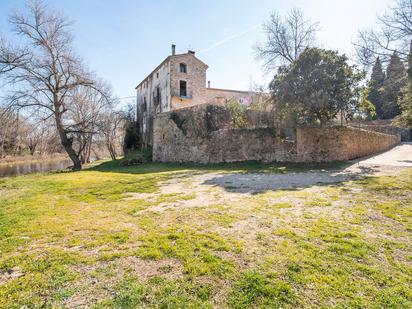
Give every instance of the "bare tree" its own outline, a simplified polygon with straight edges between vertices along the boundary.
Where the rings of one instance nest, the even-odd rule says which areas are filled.
[[[14,63],[27,63],[30,59],[30,55],[28,51],[24,49],[17,47],[12,47],[4,38],[0,37],[0,75],[10,72],[15,66],[11,65]]]
[[[32,155],[36,153],[43,154],[50,154],[64,151],[59,141],[59,138],[56,131],[56,127],[52,119],[50,118],[46,120],[38,119],[35,114],[25,115],[18,111],[13,111],[9,109],[4,109],[0,108],[0,158],[1,158],[7,155],[22,155],[28,152]]]
[[[36,119],[33,116],[25,120],[25,125],[21,128],[19,133],[24,144],[32,156],[36,153],[43,154],[50,154],[59,152],[63,150],[59,143],[59,139],[56,133],[56,128],[53,122],[50,118],[46,120],[40,119]]]
[[[122,147],[122,143],[127,122],[127,116],[123,113],[114,111],[104,115],[103,120],[100,124],[100,132],[103,136],[106,147],[112,159],[115,161],[120,152]]]
[[[312,23],[309,19],[305,19],[303,11],[297,8],[293,8],[284,19],[275,12],[271,14],[269,21],[263,24],[263,30],[266,36],[266,39],[264,43],[257,46],[256,51],[258,59],[263,61],[264,68],[268,71],[273,70],[282,65],[289,64],[295,61],[301,53],[308,47],[314,47],[317,32],[319,31],[318,23]]]
[[[5,155],[14,154],[17,144],[17,130],[18,124],[17,126],[18,119],[16,114],[8,110],[4,109],[0,109],[0,158],[4,157]]]
[[[74,90],[69,98],[72,102],[68,108],[68,117],[70,121],[67,126],[67,131],[71,133],[74,137],[73,142],[78,155],[82,163],[86,163],[90,162],[90,157],[92,150],[93,141],[99,130],[106,114],[110,114],[111,112],[112,99],[111,90],[109,86],[100,81],[96,83],[97,89],[86,87],[78,87],[75,92]]]
[[[69,118],[70,105],[74,103],[73,94],[79,87],[98,89],[90,74],[84,68],[80,60],[72,52],[72,38],[68,30],[70,24],[67,18],[47,8],[42,2],[34,1],[28,5],[29,13],[25,15],[17,13],[11,16],[10,21],[15,33],[22,43],[22,48],[13,47],[10,43],[1,40],[0,55],[3,74],[7,82],[11,86],[15,85],[12,93],[8,99],[8,108],[30,109],[43,114],[45,119],[52,116],[62,145],[73,163],[73,170],[81,170],[81,162],[77,153],[73,147],[74,134],[72,129],[73,123]]]
[[[388,62],[391,56],[396,52],[402,60],[406,61],[412,36],[412,0],[398,0],[394,6],[390,7],[386,13],[381,16],[378,16],[377,23],[377,28],[361,30],[358,32],[358,36],[354,44],[357,54],[360,63],[367,67],[372,66],[378,57],[384,62]]]

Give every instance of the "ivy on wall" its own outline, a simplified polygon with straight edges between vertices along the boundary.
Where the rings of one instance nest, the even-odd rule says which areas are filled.
[[[230,99],[226,104],[231,116],[231,121],[233,128],[245,128],[247,124],[246,114],[246,110],[245,108],[238,100],[234,99]]]

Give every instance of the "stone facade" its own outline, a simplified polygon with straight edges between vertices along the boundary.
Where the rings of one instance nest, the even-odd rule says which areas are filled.
[[[284,136],[282,130],[269,127],[259,127],[236,129],[226,125],[229,118],[224,111],[210,105],[204,104],[196,106],[160,114],[154,118],[153,151],[153,160],[161,162],[182,162],[211,163],[245,161],[278,162],[325,162],[349,160],[387,150],[400,142],[400,136],[387,134],[347,127],[313,128],[305,127],[296,129],[296,138],[288,141]]]
[[[152,143],[153,116],[159,113],[166,112],[181,107],[195,105],[204,97],[207,65],[196,58],[193,52],[189,51],[188,53],[179,55],[173,54],[169,56],[136,87],[137,112],[144,146],[149,147]],[[185,82],[185,94],[180,87],[181,82]],[[184,65],[184,69],[180,68]]]
[[[219,104],[229,99],[234,98],[245,104],[249,104],[262,99],[259,93],[252,92],[211,88],[206,86],[206,71],[209,67],[196,57],[194,51],[189,51],[183,54],[175,54],[175,45],[172,45],[172,53],[142,81],[136,86],[137,111],[137,115],[140,125],[140,129],[143,140],[144,147],[151,147],[153,142],[153,117],[158,114],[178,109],[205,103]]]
[[[187,54],[179,55],[170,58],[170,81],[172,86],[171,91],[171,99],[172,97],[171,105],[169,110],[172,110],[180,108],[199,104],[203,101],[205,96],[206,72],[208,66],[196,58],[192,52]],[[187,90],[186,96],[181,95],[180,90],[180,82],[182,81],[186,82]],[[186,64],[186,72],[184,73],[180,72],[180,64]]]

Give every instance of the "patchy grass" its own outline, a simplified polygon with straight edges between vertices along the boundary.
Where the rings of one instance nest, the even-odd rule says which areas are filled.
[[[412,171],[405,171],[396,176],[372,177],[350,182],[298,189],[267,191],[263,193],[236,193],[194,182],[191,177],[211,172],[268,173],[305,172],[326,167],[281,166],[252,163],[207,166],[150,164],[125,168],[116,160],[84,171],[25,176],[0,179],[0,308],[49,307],[134,308],[139,307],[195,308],[224,307],[234,308],[271,307],[293,308],[300,307],[376,307],[407,308],[412,306]],[[164,182],[182,182],[181,190],[163,192]]]
[[[105,172],[128,173],[134,173],[138,174],[153,173],[173,171],[189,171],[197,173],[207,171],[230,172],[253,173],[257,172],[262,173],[280,173],[297,172],[320,171],[336,169],[339,169],[347,165],[347,163],[338,161],[330,163],[306,164],[291,163],[275,164],[268,164],[259,162],[251,161],[231,163],[199,164],[191,164],[187,163],[183,164],[177,163],[159,163],[153,162],[140,165],[130,166],[122,166],[123,159],[119,160],[102,162],[104,163],[101,164],[92,168],[92,169]]]
[[[99,301],[94,308],[139,308],[147,306],[165,308],[206,308],[211,307],[209,300],[216,291],[216,287],[214,287],[210,284],[206,283],[198,283],[185,280],[172,280],[159,277],[154,277],[147,282],[142,284],[137,277],[129,275],[122,279],[115,285],[114,290],[116,295],[113,299]]]

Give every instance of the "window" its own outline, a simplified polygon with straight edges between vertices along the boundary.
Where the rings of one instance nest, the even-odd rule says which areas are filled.
[[[187,68],[186,64],[182,63],[180,63],[179,67],[179,71],[182,73],[187,73]]]
[[[162,112],[161,100],[160,89],[161,88],[157,87],[156,86],[155,91],[153,94],[154,98],[154,104],[156,108],[156,111]]]
[[[159,73],[157,71],[156,76],[158,79],[159,77]]]
[[[185,81],[180,81],[180,94],[181,98],[183,96],[187,96],[187,82]]]

